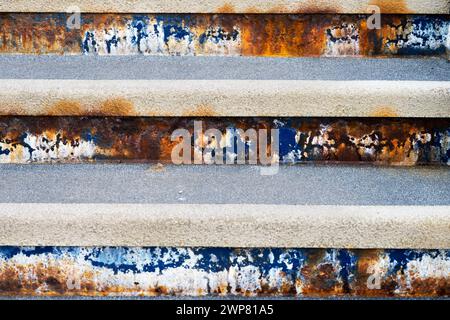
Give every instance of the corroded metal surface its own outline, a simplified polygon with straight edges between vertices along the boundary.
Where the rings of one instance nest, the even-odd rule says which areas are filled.
[[[209,160],[222,159],[228,163],[236,161],[239,143],[245,146],[239,151],[245,153],[245,160],[256,159],[261,162],[261,148],[257,143],[266,139],[269,145],[266,154],[270,152],[270,129],[278,129],[278,153],[271,154],[275,160],[285,163],[316,161],[343,162],[368,162],[380,164],[408,165],[421,164],[450,164],[450,119],[413,119],[357,118],[338,119],[328,118],[206,118],[184,117],[176,118],[126,117],[0,117],[0,163],[25,163],[110,161],[148,161],[171,162],[174,148],[180,145],[184,139],[190,149],[191,159],[205,162]],[[190,136],[178,136],[171,138],[174,131],[181,128],[186,129]],[[216,129],[217,140],[213,134],[206,136],[208,129]],[[261,136],[262,129],[266,129],[266,136]],[[250,129],[254,129],[259,134],[253,135]]]
[[[381,30],[372,30],[367,27],[368,15],[298,14],[291,15],[261,14],[179,14],[81,14],[81,29],[67,29],[66,24],[69,14],[0,14],[0,53],[127,55],[139,54],[160,55],[214,55],[271,56],[378,56],[401,55],[440,55],[445,53],[450,23],[449,15],[422,16],[418,15],[381,15]]]
[[[333,249],[276,249],[184,248],[74,247],[0,247],[0,295],[7,296],[31,295],[36,296],[181,296],[293,296],[301,297],[328,296],[435,297],[450,296],[450,252],[446,250],[355,250]]]

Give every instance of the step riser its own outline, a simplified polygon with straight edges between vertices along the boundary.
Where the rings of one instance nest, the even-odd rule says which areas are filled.
[[[178,118],[122,117],[0,117],[0,163],[47,163],[52,161],[69,162],[114,161],[144,161],[173,162],[173,150],[182,146],[182,139],[186,139],[184,152],[190,152],[191,156],[184,163],[204,164],[213,161],[221,165],[221,159],[226,159],[230,163],[236,163],[232,157],[238,152],[243,157],[245,151],[247,162],[253,160],[263,164],[268,164],[280,158],[280,163],[311,162],[364,162],[382,164],[409,165],[422,164],[448,164],[450,152],[450,119],[408,119],[352,118],[343,119],[323,118],[205,118],[182,117]],[[219,145],[209,144],[206,136],[209,129],[217,129],[221,135]],[[261,157],[267,140],[267,153],[273,157],[268,161]],[[185,134],[171,136],[178,129],[186,129]],[[274,143],[278,142],[277,146],[271,146],[269,139],[271,130]],[[238,142],[247,140],[247,147]],[[250,145],[258,146],[258,150],[250,148]],[[253,134],[248,129],[255,129]]]
[[[381,30],[370,30],[367,26],[368,15],[338,15],[328,14],[282,15],[266,14],[252,15],[230,14],[81,14],[80,29],[67,29],[66,24],[70,14],[63,13],[53,14],[38,13],[7,14],[0,14],[0,52],[6,54],[19,53],[23,54],[112,55],[132,55],[139,54],[162,55],[276,56],[292,57],[311,56],[400,56],[423,55],[445,55],[450,23],[449,15],[434,16],[414,15],[381,15]]]
[[[252,297],[256,296],[313,297],[328,297],[332,296],[349,297],[433,297],[450,295],[450,284],[448,274],[450,266],[450,252],[446,250],[376,250],[312,249],[267,249],[185,248],[162,247],[158,248],[122,247],[0,247],[0,296],[32,296],[36,297],[55,296],[142,296],[146,297],[183,296],[239,296]]]

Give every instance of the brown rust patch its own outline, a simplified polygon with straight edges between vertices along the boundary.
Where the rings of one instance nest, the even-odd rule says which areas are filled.
[[[235,13],[236,10],[235,9],[233,5],[229,3],[225,3],[223,6],[219,7],[216,11],[218,13]]]
[[[46,109],[47,110],[43,113],[46,115],[53,116],[81,116],[86,114],[86,112],[82,107],[80,102],[73,100],[68,100],[64,99],[57,102],[52,106]]]
[[[277,56],[281,57],[298,56],[321,56],[326,48],[326,31],[329,26],[329,16],[325,16],[280,15],[272,15],[263,16],[255,15],[248,15],[242,22],[241,34],[242,42],[242,54],[245,56]]]
[[[370,0],[369,5],[374,5],[379,7],[380,9],[381,14],[386,13],[404,14],[411,13],[411,12],[408,8],[405,0],[394,0],[396,1],[388,0]]]
[[[380,106],[382,107],[375,108],[375,110],[369,115],[372,117],[388,117],[386,118],[393,117],[399,117],[399,115],[394,108],[386,106]]]
[[[11,153],[5,161],[20,161],[24,155],[23,148],[28,148],[23,136],[34,135],[33,139],[40,137],[51,141],[43,143],[57,146],[65,141],[76,146],[83,140],[95,138],[95,159],[129,161],[152,161],[164,163],[171,160],[171,152],[180,141],[171,141],[171,135],[176,129],[185,128],[193,135],[194,120],[203,121],[203,132],[214,127],[224,134],[229,127],[245,131],[249,129],[272,129],[276,121],[285,123],[283,130],[287,130],[292,137],[298,135],[298,150],[302,156],[300,162],[310,161],[323,162],[369,162],[379,164],[411,165],[420,164],[440,164],[447,151],[436,142],[439,137],[433,133],[444,132],[450,127],[449,119],[416,119],[378,118],[354,119],[290,118],[288,127],[283,118],[278,119],[268,118],[219,118],[207,115],[212,111],[200,109],[201,116],[195,115],[171,118],[153,117],[50,117],[19,117],[5,116],[0,118],[0,137],[3,150],[9,149]],[[202,141],[198,141],[198,147],[202,147]],[[285,157],[287,153],[280,155]]]
[[[257,14],[263,12],[260,9],[255,6],[251,6],[245,9],[245,13],[250,14]]]
[[[217,114],[213,108],[213,107],[210,106],[205,104],[204,105],[200,105],[195,108],[195,109],[183,112],[182,116],[191,117],[210,117],[217,116]]]
[[[61,14],[47,14],[45,19],[40,19],[39,15],[26,13],[12,14],[0,14],[0,52],[9,53],[57,54],[74,53],[81,53],[81,36],[78,30],[68,30],[66,27],[66,21],[69,15]]]
[[[123,98],[112,98],[104,101],[101,105],[99,110],[93,112],[97,115],[114,116],[131,116],[136,115],[133,102],[127,99]]]

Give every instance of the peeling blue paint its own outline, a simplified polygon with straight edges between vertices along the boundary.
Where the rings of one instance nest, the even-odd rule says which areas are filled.
[[[109,296],[126,295],[232,295],[336,296],[450,296],[450,250],[404,250],[398,249],[378,250],[256,248],[200,248],[140,247],[0,247],[0,295],[96,295]],[[367,285],[370,276],[380,276],[380,288],[372,288]]]

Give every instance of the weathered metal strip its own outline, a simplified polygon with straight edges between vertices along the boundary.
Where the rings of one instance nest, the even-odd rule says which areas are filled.
[[[425,16],[421,15],[381,15],[381,29],[368,29],[367,24],[368,15],[297,14],[289,15],[264,14],[260,15],[248,14],[87,14],[81,14],[81,24],[79,29],[69,29],[66,24],[70,14],[5,14],[0,15],[0,53],[127,55],[141,54],[156,55],[283,56],[289,57],[312,56],[340,56],[443,55],[446,50],[446,42],[449,35],[450,19],[448,15]]]
[[[281,249],[277,248],[251,249],[209,248],[76,247],[0,247],[0,295],[5,296],[224,296],[275,296],[298,297],[446,297],[450,296],[450,250],[355,250],[333,249]]]
[[[64,12],[69,8],[78,7],[83,12],[91,12],[95,13],[104,12],[142,12],[173,13],[368,13],[373,5],[378,6],[383,13],[412,13],[445,14],[449,12],[449,4],[447,0],[268,0],[255,2],[251,0],[204,0],[188,1],[168,0],[161,1],[147,0],[110,1],[106,0],[60,0],[56,1],[40,0],[16,0],[0,2],[0,12]]]
[[[180,153],[190,152],[189,160],[199,163],[207,163],[221,159],[228,163],[237,161],[238,153],[237,147],[240,142],[244,147],[240,149],[245,155],[245,160],[256,159],[259,163],[267,164],[262,159],[263,152],[274,161],[285,163],[310,162],[367,162],[381,164],[410,165],[419,164],[450,164],[450,119],[343,118],[200,118],[190,117],[168,118],[146,117],[16,117],[0,117],[0,163],[88,162],[93,161],[148,161],[171,162],[173,149],[185,142],[188,148]],[[271,129],[276,129],[280,142],[273,148],[276,152],[271,153]],[[177,134],[172,137],[176,129],[185,129],[186,136]],[[267,143],[268,147],[263,151],[258,143]],[[210,129],[217,129],[213,135],[206,132]],[[255,130],[256,134],[252,135],[250,130]]]

